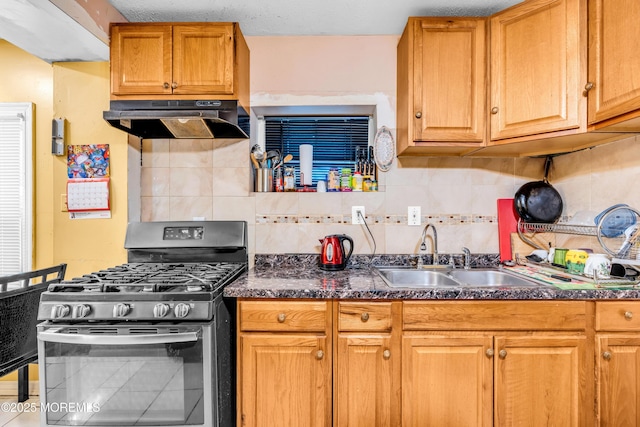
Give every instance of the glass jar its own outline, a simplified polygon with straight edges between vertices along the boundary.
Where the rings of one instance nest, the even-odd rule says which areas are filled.
[[[368,192],[371,191],[371,186],[372,182],[370,178],[370,176],[364,176],[363,179],[363,190],[364,192]]]
[[[284,186],[282,168],[280,167],[276,169],[275,170],[274,185],[276,193],[277,192],[283,192],[284,190]]]
[[[295,168],[293,167],[285,167],[284,170],[284,191],[287,192],[292,192],[296,191],[295,180]]]

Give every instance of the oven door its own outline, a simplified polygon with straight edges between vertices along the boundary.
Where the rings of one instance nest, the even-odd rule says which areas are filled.
[[[38,344],[41,402],[44,408],[41,417],[43,426],[209,426],[214,424],[213,386],[215,371],[212,367],[212,344],[213,324],[159,326],[134,324],[102,325],[62,325],[46,322],[38,326]]]

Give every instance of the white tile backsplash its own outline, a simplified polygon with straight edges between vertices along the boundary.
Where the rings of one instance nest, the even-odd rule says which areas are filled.
[[[364,206],[369,227],[374,235],[377,253],[417,253],[423,227],[430,221],[437,227],[439,253],[461,253],[461,247],[466,246],[474,253],[498,253],[496,213],[497,198],[513,198],[517,189],[526,182],[541,180],[544,173],[544,158],[421,158],[396,160],[390,171],[378,174],[384,190],[377,193],[253,193],[251,166],[248,157],[250,141],[188,141],[181,145],[171,145],[164,140],[143,143],[143,166],[141,170],[141,217],[143,221],[158,220],[189,220],[196,216],[224,220],[246,220],[249,224],[249,253],[319,253],[320,247],[318,240],[329,234],[347,234],[355,240],[355,253],[368,254],[373,253],[373,244],[364,226],[350,224],[351,206]],[[626,203],[635,207],[640,207],[640,194],[633,185],[640,174],[640,146],[635,136],[625,140],[570,154],[555,157],[549,176],[550,183],[561,193],[565,206],[564,216],[582,210],[599,211],[615,203]],[[406,226],[407,206],[421,206],[422,226]]]

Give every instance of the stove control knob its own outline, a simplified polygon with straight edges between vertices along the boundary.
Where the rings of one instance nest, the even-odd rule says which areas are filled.
[[[177,318],[185,318],[188,314],[190,310],[190,306],[184,303],[179,303],[175,306],[174,311],[174,313]]]
[[[119,318],[120,317],[125,317],[130,311],[130,305],[123,303],[119,303],[114,306],[113,311],[113,317]]]
[[[164,318],[169,312],[170,308],[168,304],[163,303],[159,303],[154,306],[153,310],[153,314],[155,318]]]
[[[90,313],[92,308],[88,305],[84,304],[78,304],[80,305],[76,305],[73,307],[72,316],[74,318],[83,318],[87,317]]]
[[[67,305],[61,304],[59,305],[55,305],[52,307],[51,314],[51,318],[56,319],[62,318],[68,316],[70,312],[70,307]]]

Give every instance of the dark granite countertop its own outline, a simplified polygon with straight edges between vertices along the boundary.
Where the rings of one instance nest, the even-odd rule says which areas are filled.
[[[353,256],[345,270],[332,272],[321,270],[318,266],[318,254],[301,254],[299,255],[256,255],[255,266],[224,289],[224,296],[229,297],[245,298],[351,299],[385,300],[390,299],[415,300],[539,300],[560,299],[564,300],[607,299],[640,299],[640,289],[622,289],[562,290],[554,287],[516,288],[491,288],[449,287],[421,289],[390,288],[370,266],[375,265],[385,265],[406,266],[416,259],[406,255],[386,255],[376,256],[372,259],[368,256]],[[473,255],[472,267],[498,266],[498,257],[493,255]],[[456,266],[460,266],[462,262],[459,256],[452,255]],[[425,263],[430,264],[431,260],[425,256]]]

